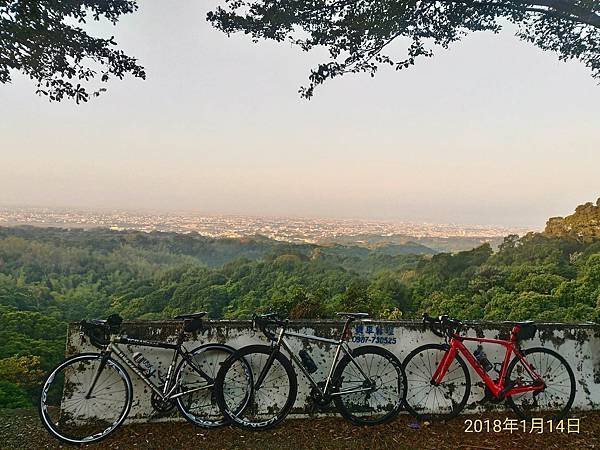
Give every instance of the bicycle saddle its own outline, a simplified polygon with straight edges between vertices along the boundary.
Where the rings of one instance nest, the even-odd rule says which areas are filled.
[[[356,319],[366,318],[370,316],[368,313],[361,312],[357,313],[345,312],[337,312],[336,315]]]
[[[179,315],[174,317],[175,320],[197,319],[201,318],[207,314],[207,312],[197,312],[195,313],[185,314]]]

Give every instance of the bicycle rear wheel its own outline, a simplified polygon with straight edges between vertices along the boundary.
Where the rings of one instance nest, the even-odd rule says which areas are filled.
[[[448,350],[446,346],[439,344],[427,344],[412,351],[404,360],[403,365],[407,378],[407,385],[408,391],[405,402],[407,410],[416,417],[423,420],[428,419],[448,420],[458,415],[465,406],[470,394],[470,376],[466,364],[461,357],[457,354],[455,359],[451,362],[448,370],[442,382],[437,386],[431,383],[435,371]]]
[[[259,345],[251,345],[237,351],[223,363],[217,375],[215,386],[217,397],[217,402],[223,415],[235,425],[242,428],[257,430],[266,429],[276,426],[285,418],[293,406],[297,395],[297,378],[291,363],[278,349],[269,346]],[[240,399],[249,396],[249,401],[244,409],[239,410]],[[261,376],[265,377],[258,386]]]
[[[399,361],[392,353],[380,347],[374,346],[364,346],[356,349],[352,352],[352,357],[345,355],[337,366],[333,376],[335,389],[332,394],[336,406],[344,418],[357,425],[374,425],[386,423],[396,417],[402,407],[406,393],[406,377]]]
[[[121,364],[100,354],[80,354],[65,360],[49,373],[42,387],[39,405],[39,412],[42,423],[53,436],[64,442],[72,444],[81,444],[95,442],[105,438],[120,426],[129,412],[132,400],[132,386],[130,378]],[[97,373],[98,377],[94,388],[89,392]],[[98,375],[98,369],[104,364],[102,370]]]
[[[221,344],[205,344],[190,351],[191,361],[183,360],[177,369],[176,378],[179,384],[179,393],[190,392],[176,398],[176,404],[181,414],[190,422],[201,427],[210,428],[221,426],[228,423],[227,419],[222,414],[217,404],[217,396],[214,387],[217,374],[223,362],[235,352],[234,348]],[[245,408],[249,400],[251,390],[249,389],[246,395],[240,398],[237,405],[230,405],[238,412]],[[245,361],[240,361],[243,370]]]
[[[545,385],[543,390],[535,392],[528,392],[507,398],[507,402],[521,419],[530,419],[540,417],[556,420],[564,418],[568,413],[574,401],[576,389],[575,377],[571,368],[567,362],[561,355],[550,349],[539,347],[524,350],[523,354],[528,362],[542,379]],[[510,363],[507,373],[507,384],[513,387],[533,386],[535,381],[519,357],[515,357]]]

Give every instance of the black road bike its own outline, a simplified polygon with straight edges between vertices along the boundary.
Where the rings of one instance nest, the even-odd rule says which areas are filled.
[[[129,367],[152,391],[151,403],[155,410],[165,412],[176,406],[180,412],[189,422],[202,427],[216,427],[226,423],[216,404],[213,387],[216,374],[221,363],[234,353],[234,348],[212,342],[187,351],[183,344],[187,333],[196,333],[204,327],[201,318],[207,313],[202,312],[174,317],[182,323],[175,343],[134,339],[119,335],[122,319],[116,314],[105,320],[81,321],[81,338],[87,336],[92,344],[100,349],[100,353],[84,353],[75,355],[65,360],[52,370],[43,383],[39,405],[39,411],[42,423],[53,436],[66,443],[81,444],[99,441],[113,432],[123,423],[131,408],[133,395],[132,382],[124,366]],[[119,345],[127,345],[172,350],[173,354],[167,373],[161,376],[147,359],[138,351],[131,358]],[[239,398],[238,406],[232,405],[234,411],[244,409],[249,400],[249,396]],[[238,361],[243,370],[244,362]]]
[[[338,340],[287,331],[288,321],[279,319],[274,313],[254,317],[254,323],[270,341],[272,345],[252,345],[239,349],[223,363],[217,375],[215,391],[217,395],[217,402],[224,416],[237,426],[249,429],[265,429],[276,426],[287,416],[295,403],[298,387],[297,376],[292,364],[292,360],[307,378],[312,388],[311,396],[318,406],[326,406],[332,401],[343,417],[357,425],[372,425],[384,423],[394,418],[403,406],[406,390],[406,378],[400,361],[389,351],[377,346],[362,346],[352,349],[347,345],[351,335],[350,326],[353,321],[368,318],[367,313],[337,313],[346,318],[342,334]],[[316,372],[317,366],[306,350],[301,350],[297,356],[285,338],[291,336],[302,340],[328,344],[335,348],[335,354],[327,375],[323,381],[316,381],[312,374]],[[242,399],[251,398],[245,408],[239,408]],[[268,326],[274,327],[278,330],[275,334]],[[291,360],[283,354],[282,347],[287,353]]]

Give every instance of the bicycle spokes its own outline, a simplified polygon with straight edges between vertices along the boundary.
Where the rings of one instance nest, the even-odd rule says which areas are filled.
[[[362,352],[359,348],[352,359],[348,358],[341,362],[334,381],[334,390],[333,395],[339,409],[347,418],[355,423],[364,424],[382,423],[395,415],[402,405],[406,387],[405,379],[399,361],[391,354],[381,349],[374,349]]]
[[[213,348],[198,352],[190,356],[191,364],[187,361],[184,362],[178,375],[179,393],[185,394],[177,397],[177,401],[186,414],[193,416],[196,421],[207,422],[220,420],[222,416],[218,408],[214,391],[212,388],[220,365],[231,354],[217,348]]]
[[[217,387],[218,400],[222,413],[239,426],[257,429],[270,427],[282,420],[292,407],[297,393],[297,381],[290,362],[278,351],[266,346],[250,346],[240,350],[223,364],[217,377]],[[239,404],[239,399],[249,396],[249,400],[245,408],[236,410],[235,405]],[[261,383],[257,382],[261,373],[263,375]]]
[[[255,383],[253,395],[246,415],[251,415],[255,418],[265,417],[273,413],[277,413],[285,403],[290,391],[289,383],[286,376],[286,372],[281,363],[273,359],[268,367],[269,355],[259,354],[252,354],[248,361],[255,380],[262,374],[264,376],[259,385]]]
[[[575,380],[571,369],[562,357],[549,349],[538,348],[536,349],[529,349],[524,352],[527,363],[534,370],[533,375],[522,359],[515,359],[511,365],[508,375],[508,381],[512,384],[512,389],[533,388],[530,392],[519,393],[510,397],[509,402],[518,415],[528,418],[537,417],[562,417],[569,409],[573,401],[575,393]]]
[[[412,413],[418,416],[428,417],[436,415],[449,417],[458,414],[466,402],[470,391],[470,380],[465,363],[458,357],[452,360],[444,377],[439,384],[433,384],[432,379],[436,370],[446,353],[446,349],[442,346],[432,344],[420,348],[411,353],[406,359],[404,368],[407,376],[408,390],[406,400],[407,406]]]
[[[130,404],[131,387],[121,368],[108,359],[101,372],[97,371],[102,363],[102,357],[98,355],[81,357],[68,360],[51,373],[42,389],[41,410],[43,420],[46,426],[64,440],[76,443],[93,441],[111,432],[125,416]]]

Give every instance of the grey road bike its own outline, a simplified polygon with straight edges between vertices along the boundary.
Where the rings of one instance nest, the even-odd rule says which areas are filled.
[[[100,349],[100,353],[84,353],[75,355],[62,362],[50,372],[43,384],[39,404],[39,414],[44,427],[56,438],[69,444],[84,444],[98,441],[107,437],[119,427],[126,418],[132,405],[133,389],[132,381],[124,365],[136,374],[142,382],[150,388],[152,406],[156,412],[165,413],[176,407],[189,422],[202,427],[217,427],[227,422],[220,412],[215,401],[214,381],[221,363],[233,354],[235,350],[227,345],[211,343],[188,350],[183,346],[187,334],[200,332],[203,328],[202,317],[207,313],[202,312],[174,317],[182,323],[175,343],[159,341],[141,340],[119,335],[122,319],[116,314],[105,320],[81,321],[81,339],[87,337],[94,346]],[[173,355],[166,373],[162,374],[140,351],[131,356],[120,346],[131,346],[171,350]],[[239,398],[238,406],[232,405],[234,411],[244,410],[249,400],[249,396]]]
[[[368,318],[367,313],[337,313],[347,319],[338,340],[288,331],[288,321],[279,319],[274,313],[254,317],[254,323],[270,341],[270,345],[251,345],[238,350],[222,364],[215,381],[218,406],[225,417],[238,427],[257,430],[274,427],[286,417],[294,405],[298,390],[297,376],[292,361],[306,377],[312,389],[310,396],[318,406],[325,407],[332,401],[341,415],[356,425],[372,425],[384,423],[394,418],[403,406],[406,390],[406,378],[400,361],[389,350],[376,346],[362,346],[352,349],[347,342],[351,339],[350,325],[354,321]],[[331,345],[335,352],[328,372],[324,380],[317,381],[313,375],[317,370],[317,365],[305,349],[296,354],[287,341],[287,337]],[[240,410],[239,405],[242,398],[249,398],[248,404]],[[283,350],[289,355],[290,359],[284,355]],[[274,326],[277,331],[270,330]]]

